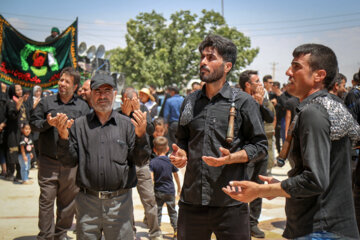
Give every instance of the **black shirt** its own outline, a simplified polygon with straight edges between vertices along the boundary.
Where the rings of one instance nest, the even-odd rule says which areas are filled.
[[[46,118],[47,118],[48,113],[51,113],[52,117],[55,117],[57,113],[63,113],[67,115],[69,119],[75,119],[79,117],[87,114],[90,110],[88,104],[84,101],[78,98],[74,97],[66,104],[63,103],[58,95],[59,94],[55,94],[41,99],[39,103],[34,110],[31,115],[31,127],[33,131],[40,131],[39,142],[39,149],[40,155],[45,155],[53,159],[57,159],[56,145],[58,138],[58,133],[56,128],[49,125]]]
[[[206,88],[192,93],[184,100],[181,110],[180,119],[178,129],[176,134],[179,147],[185,150],[188,158],[185,176],[180,201],[186,203],[196,205],[204,205],[220,207],[227,206],[232,206],[243,204],[229,197],[221,189],[229,184],[229,181],[246,179],[246,163],[231,164],[218,167],[213,167],[209,166],[202,160],[201,156],[206,156],[221,157],[220,146],[229,149],[231,153],[244,149],[247,153],[249,161],[256,161],[261,160],[266,156],[267,150],[267,139],[264,130],[263,123],[258,106],[254,99],[248,94],[237,89],[231,88],[227,82],[226,82],[218,94],[210,100],[205,93]],[[235,95],[236,114],[234,124],[234,140],[230,144],[226,142],[226,137],[228,126],[229,113],[233,91]],[[184,126],[183,115],[187,116],[188,102],[194,100],[192,111],[192,117]]]
[[[290,96],[287,100],[285,104],[285,108],[286,110],[290,110],[291,114],[291,121],[290,121],[291,123],[293,119],[296,114],[296,109],[300,102],[298,98],[290,95]]]
[[[281,182],[281,187],[292,197],[286,199],[286,204],[285,208],[287,219],[284,237],[289,238],[296,238],[317,231],[326,231],[354,239],[358,239],[358,232],[356,224],[354,206],[352,198],[352,189],[350,164],[351,160],[351,145],[349,137],[345,136],[337,140],[331,140],[330,135],[330,131],[331,123],[329,114],[325,108],[319,104],[309,102],[312,100],[321,97],[327,97],[329,93],[325,91],[319,91],[314,93],[301,102],[298,108],[298,119],[295,125],[289,157],[296,165],[288,173],[289,178]],[[341,122],[337,122],[333,129],[345,130]]]
[[[135,186],[137,182],[135,166],[136,161],[138,162],[147,161],[150,155],[150,150],[147,137],[138,138],[135,134],[134,127],[129,118],[122,115],[115,111],[113,111],[108,121],[103,126],[94,112],[82,117],[76,119],[70,130],[69,140],[58,139],[58,153],[62,163],[66,166],[73,167],[78,165],[77,182],[78,186],[97,191],[112,191],[131,188]]]
[[[351,89],[346,96],[344,102],[345,104],[348,108],[350,112],[357,121],[359,124],[360,122],[360,87],[358,86],[356,87]]]

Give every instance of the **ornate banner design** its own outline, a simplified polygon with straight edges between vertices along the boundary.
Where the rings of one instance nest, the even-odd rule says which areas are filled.
[[[49,42],[37,42],[29,39],[20,33],[14,28],[0,15],[0,80],[8,84],[16,83],[21,85],[26,88],[31,88],[38,85],[44,88],[52,88],[56,86],[62,69],[69,66],[77,67],[77,20],[72,24],[61,34],[55,39]]]

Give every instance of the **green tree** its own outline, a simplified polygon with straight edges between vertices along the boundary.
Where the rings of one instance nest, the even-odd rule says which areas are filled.
[[[110,59],[112,70],[125,73],[127,84],[131,84],[137,86],[142,86],[148,84],[154,84],[160,86],[164,86],[175,83],[181,86],[185,85],[188,81],[199,76],[199,63],[200,55],[198,51],[198,46],[203,39],[210,33],[219,34],[232,40],[238,48],[237,62],[228,79],[237,82],[239,70],[250,64],[259,52],[259,48],[251,48],[251,44],[250,39],[236,29],[228,26],[225,22],[224,18],[217,12],[203,10],[201,18],[189,11],[180,11],[172,14],[169,21],[159,14],[154,11],[150,13],[141,13],[134,19],[128,20],[127,27],[128,32],[126,36],[127,47],[123,48],[118,48],[111,50],[112,55]]]

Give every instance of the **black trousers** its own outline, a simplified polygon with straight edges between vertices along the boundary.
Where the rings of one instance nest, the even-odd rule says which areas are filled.
[[[56,160],[43,155],[42,154],[39,158],[38,182],[40,187],[39,208],[39,220],[38,224],[40,232],[37,237],[37,239],[55,240],[65,238],[67,230],[71,228],[75,211],[75,197],[79,190],[75,183],[77,168],[70,168],[62,166],[59,160]],[[56,218],[56,222],[54,222],[54,206],[55,202],[57,207]]]
[[[250,240],[249,213],[247,204],[245,204],[229,207],[218,207],[198,206],[185,204],[180,202],[179,205],[178,228],[178,240],[207,240],[211,239],[211,235],[213,232],[218,240]]]
[[[280,153],[281,149],[281,146],[280,141],[282,140],[281,137],[281,126],[279,126],[277,125],[275,129],[275,134],[276,148],[278,153]]]

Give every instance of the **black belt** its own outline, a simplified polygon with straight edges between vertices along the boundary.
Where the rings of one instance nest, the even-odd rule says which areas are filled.
[[[119,196],[129,191],[129,189],[122,189],[115,191],[97,191],[81,187],[80,190],[82,192],[86,194],[88,194],[96,197],[100,199],[111,199],[111,198]]]

